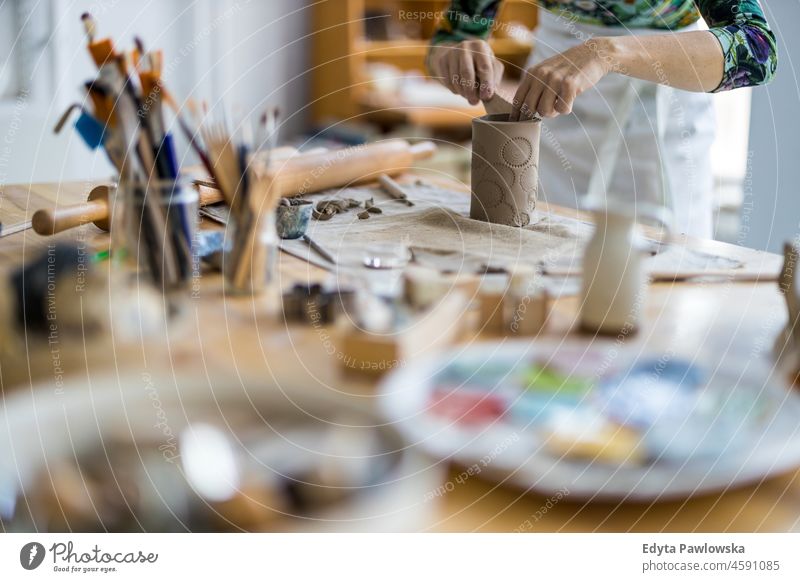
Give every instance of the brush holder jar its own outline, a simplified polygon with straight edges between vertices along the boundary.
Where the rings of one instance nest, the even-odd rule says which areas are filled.
[[[538,186],[539,147],[541,124],[540,120],[528,120],[509,122],[506,114],[486,116],[474,119],[472,125],[472,170],[471,175],[472,189],[470,218],[509,226],[522,227],[529,225],[536,206]]]
[[[193,279],[199,276],[199,260],[195,252],[198,223],[199,204],[197,191],[188,181],[152,180],[146,182],[124,181],[119,184],[118,194],[112,203],[112,255],[116,263],[126,264],[138,270],[139,275],[163,291],[188,289]]]

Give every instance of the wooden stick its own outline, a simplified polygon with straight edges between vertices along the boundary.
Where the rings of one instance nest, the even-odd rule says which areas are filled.
[[[408,206],[413,206],[413,202],[409,200],[406,192],[401,185],[389,176],[385,174],[381,174],[378,178],[379,184],[384,191],[394,199],[405,202]]]

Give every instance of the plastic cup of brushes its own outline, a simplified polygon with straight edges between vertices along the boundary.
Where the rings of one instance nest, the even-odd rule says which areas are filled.
[[[227,226],[223,267],[223,273],[225,280],[225,293],[235,295],[254,295],[266,290],[276,278],[279,239],[277,235],[275,213],[271,211],[260,213],[246,212],[239,216],[232,212]]]
[[[199,278],[200,266],[195,250],[198,225],[198,193],[189,180],[173,180],[121,181],[113,203],[112,220],[112,254],[117,262],[123,262],[136,268],[141,276],[163,291],[188,289],[194,279]]]

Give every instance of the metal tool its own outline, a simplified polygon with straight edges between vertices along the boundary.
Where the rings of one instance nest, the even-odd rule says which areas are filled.
[[[337,265],[336,261],[324,248],[319,245],[312,239],[307,235],[303,235],[302,239],[319,255],[324,259],[332,264]]]

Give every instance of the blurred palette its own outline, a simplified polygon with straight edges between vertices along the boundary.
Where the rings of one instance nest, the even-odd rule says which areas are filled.
[[[682,358],[674,354],[642,351],[612,344],[506,342],[479,344],[433,357],[398,370],[385,379],[381,389],[382,410],[412,445],[439,459],[448,459],[464,466],[478,466],[482,475],[546,494],[567,488],[573,497],[642,500],[683,497],[744,484],[800,466],[800,397],[771,378],[771,368],[763,361],[707,362]]]

